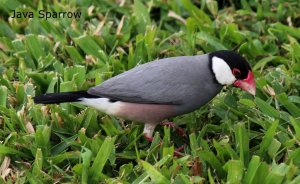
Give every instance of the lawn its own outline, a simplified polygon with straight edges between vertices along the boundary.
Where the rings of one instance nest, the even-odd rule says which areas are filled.
[[[300,4],[298,0],[283,1],[231,0],[203,0],[199,1],[185,0],[153,0],[149,1],[137,0],[128,1],[122,0],[107,1],[75,0],[48,1],[12,0],[0,0],[0,167],[1,183],[174,183],[178,184],[201,183],[242,183],[257,184],[300,183],[300,27]],[[136,122],[124,121],[74,103],[66,103],[58,105],[35,105],[32,97],[45,93],[85,90],[140,64],[166,57],[201,54],[223,49],[230,50],[235,49],[249,61],[256,77],[257,93],[255,97],[235,88],[227,87],[207,105],[192,113],[171,119],[177,126],[185,129],[186,135],[181,137],[175,129],[161,126],[157,127],[153,143],[148,143],[142,135],[143,125]],[[68,17],[55,17],[53,12],[80,12],[80,18]],[[175,158],[174,149],[186,144],[181,156]]]

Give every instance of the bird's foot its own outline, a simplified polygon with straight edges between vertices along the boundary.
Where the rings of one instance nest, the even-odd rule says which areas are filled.
[[[185,130],[184,129],[180,127],[176,127],[176,126],[174,122],[170,122],[166,121],[165,122],[161,122],[160,125],[169,127],[170,128],[175,128],[175,129],[180,136],[182,137],[186,136]]]
[[[184,128],[178,127],[177,127],[174,122],[170,122],[166,121],[165,122],[161,122],[160,125],[175,129],[175,131],[180,135],[178,136],[185,137],[186,135]],[[186,146],[186,144],[185,144],[179,147],[174,150],[174,156],[177,157],[182,157],[184,154],[180,152],[183,151]]]
[[[178,127],[177,126],[176,130],[181,137],[185,137],[186,135],[184,128]]]
[[[169,122],[165,121],[167,122],[161,122],[160,125],[169,127],[173,127],[171,128],[175,127],[175,123],[173,122]]]
[[[152,141],[153,143],[153,132],[156,125],[154,124],[145,124],[144,131],[144,136],[147,141],[151,143]],[[183,137],[186,136],[185,130],[184,129],[180,127],[176,127],[174,122],[162,122],[161,125],[166,126],[171,128],[175,128],[179,135]],[[182,157],[184,154],[180,152],[183,151],[186,146],[186,144],[183,145],[179,147],[174,150],[174,156],[177,157]],[[161,142],[163,141],[161,140],[160,140]]]
[[[153,137],[150,135],[146,133],[144,133],[144,135],[145,139],[149,142],[152,142],[153,141]]]
[[[185,144],[179,147],[174,150],[174,156],[177,157],[182,157],[184,154],[180,152],[183,151],[186,146],[186,144]],[[151,142],[149,143],[153,142],[153,137],[147,134],[144,134],[145,139],[149,142]],[[162,140],[159,141],[162,143]]]
[[[179,147],[174,150],[174,156],[177,157],[182,157],[183,155],[183,153],[181,153],[182,149],[183,151],[186,146],[186,144],[185,144]]]

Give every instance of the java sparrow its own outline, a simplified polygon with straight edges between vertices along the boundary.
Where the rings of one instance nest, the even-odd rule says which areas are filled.
[[[123,73],[109,79],[100,84],[85,91],[55,93],[45,94],[34,97],[34,102],[38,104],[50,104],[68,102],[77,102],[94,108],[108,114],[129,120],[145,123],[143,132],[146,138],[151,140],[153,132],[157,124],[166,119],[194,111],[208,102],[220,92],[223,86],[232,85],[255,95],[256,89],[255,80],[249,64],[242,56],[232,51],[221,50],[202,55],[190,56],[183,56],[161,59],[143,64]]]

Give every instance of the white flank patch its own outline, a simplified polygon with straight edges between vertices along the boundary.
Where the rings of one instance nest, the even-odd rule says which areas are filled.
[[[106,113],[110,115],[116,115],[118,112],[121,106],[122,102],[119,101],[115,102],[110,102],[108,98],[81,98],[79,103],[84,105],[89,106]]]
[[[233,84],[236,80],[236,79],[232,73],[232,72],[228,64],[222,59],[215,56],[212,59],[212,69],[215,75],[216,79],[220,84],[225,85],[229,85]]]

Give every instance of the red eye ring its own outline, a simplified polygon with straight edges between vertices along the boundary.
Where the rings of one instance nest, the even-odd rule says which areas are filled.
[[[240,76],[241,74],[240,70],[236,68],[233,68],[232,72],[234,76]]]

